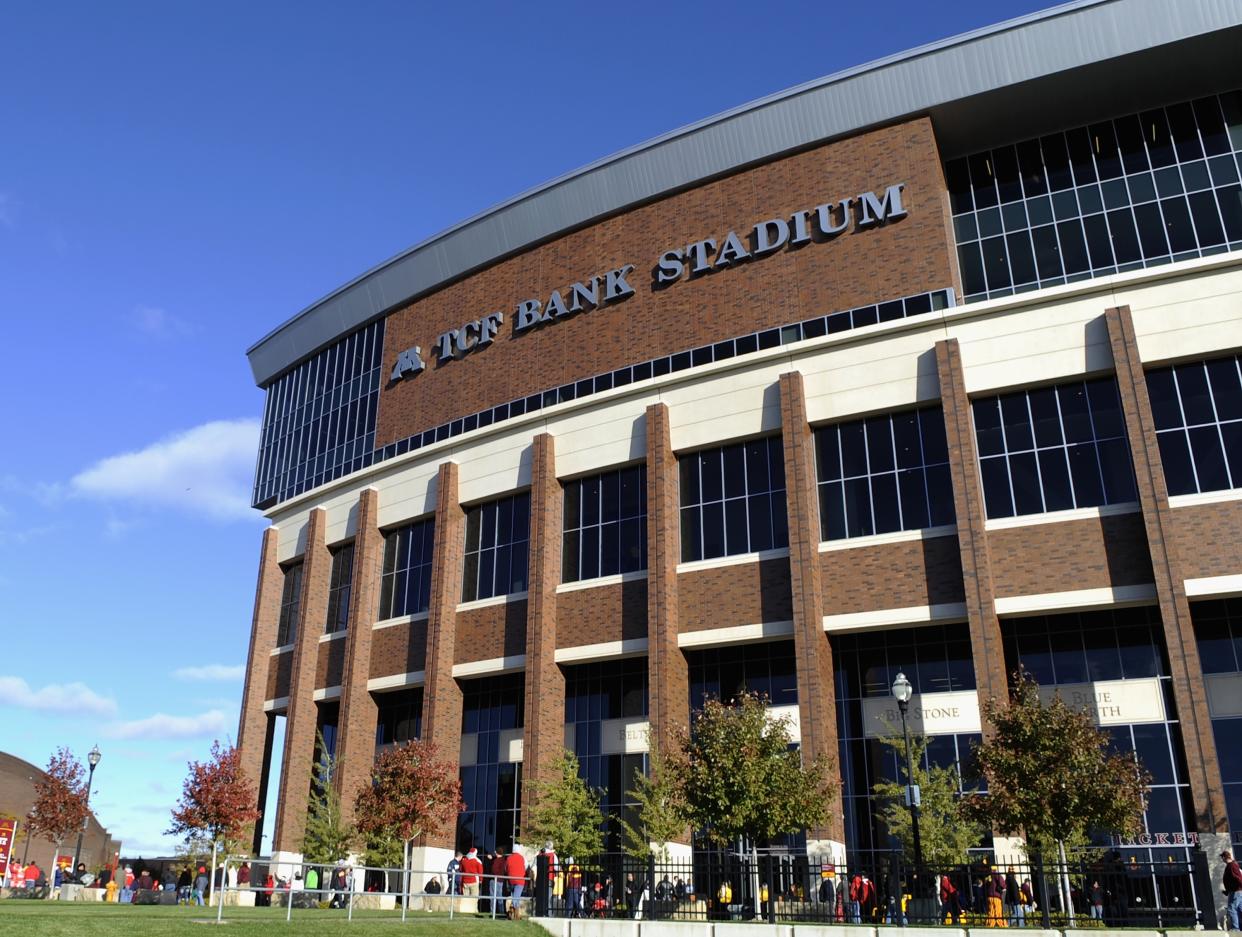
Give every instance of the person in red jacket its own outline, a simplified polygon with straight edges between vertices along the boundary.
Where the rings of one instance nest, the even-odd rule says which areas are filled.
[[[480,892],[479,885],[480,879],[484,871],[483,865],[478,856],[477,849],[472,847],[467,855],[461,861],[461,874],[462,894],[471,897],[478,897]]]
[[[505,859],[505,870],[511,891],[510,900],[510,905],[516,912],[520,909],[520,905],[526,880],[526,864],[523,856],[515,848]]]
[[[491,877],[488,881],[489,886],[488,891],[492,898],[492,915],[505,914],[504,891],[504,880],[506,876],[506,860],[502,848],[497,847],[493,860],[487,872]]]

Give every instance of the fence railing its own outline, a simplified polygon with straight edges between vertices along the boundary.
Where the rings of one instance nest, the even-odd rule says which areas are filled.
[[[670,920],[751,920],[778,923],[801,922],[916,925],[1078,927],[1216,928],[1207,863],[1201,855],[1163,862],[1127,860],[1117,856],[1084,858],[1066,863],[979,863],[918,869],[897,854],[874,854],[850,864],[819,862],[803,856],[772,853],[746,855],[697,852],[693,855],[663,862],[613,854],[571,864],[563,859],[550,869],[541,856],[536,876],[535,913],[554,916]]]

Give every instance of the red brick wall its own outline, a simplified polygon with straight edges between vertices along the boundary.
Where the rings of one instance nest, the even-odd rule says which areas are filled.
[[[1242,500],[1174,508],[1171,512],[1173,531],[1185,578],[1199,578],[1239,574],[1242,569],[1242,539],[1238,536],[1242,528]]]
[[[678,575],[680,631],[687,632],[749,624],[792,620],[789,561],[786,557],[755,562],[686,572]]]
[[[996,595],[1034,595],[1075,589],[1086,589],[1151,583],[1153,574],[1141,513],[1127,514],[988,531]]]
[[[425,669],[427,642],[427,618],[410,623],[404,623],[387,627],[373,632],[369,674],[374,677],[417,672]]]
[[[572,647],[647,637],[647,583],[644,578],[610,585],[559,593],[557,597],[557,618],[558,647]]]
[[[523,599],[468,610],[457,613],[457,638],[455,644],[455,663],[464,663],[523,654],[526,650],[527,601]]]
[[[376,439],[382,445],[435,425],[540,390],[675,351],[836,310],[956,284],[946,190],[930,119],[918,118],[751,168],[607,219],[496,264],[414,302],[388,316],[385,343],[385,377],[399,351],[418,344],[423,350],[427,371],[382,389]],[[813,243],[652,291],[652,270],[661,253],[709,237],[719,242],[731,229],[743,238],[757,222],[900,183],[907,183],[902,197],[909,216],[879,229],[844,234],[829,243]],[[545,303],[550,292],[627,263],[637,266],[629,281],[637,293],[623,301],[515,335],[513,331],[516,303],[534,297]],[[491,346],[439,367],[431,351],[439,333],[499,309],[506,318]]]
[[[924,540],[872,545],[820,553],[825,606],[828,615],[959,602],[963,601],[961,559],[956,535]]]

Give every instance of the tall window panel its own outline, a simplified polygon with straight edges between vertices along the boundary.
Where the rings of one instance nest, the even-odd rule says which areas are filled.
[[[647,551],[646,466],[640,465],[564,483],[562,579],[565,583],[647,569]]]
[[[268,385],[253,496],[255,506],[266,507],[373,463],[376,420],[381,374],[384,323],[382,319],[347,336]]]
[[[1021,391],[974,400],[972,406],[987,516],[999,518],[1126,502],[1136,500],[1135,481],[1115,378],[1109,377]]]
[[[1146,378],[1168,490],[1173,495],[1242,488],[1242,356],[1236,356],[1188,363],[1148,371]]]
[[[1205,675],[1219,675],[1225,686],[1242,680],[1242,598],[1229,598],[1192,603],[1191,611],[1202,669]],[[1235,707],[1216,707],[1214,702],[1225,697],[1218,685],[1216,694],[1209,690],[1209,706],[1224,790],[1229,824],[1236,844],[1242,837],[1242,744],[1242,717]]]
[[[434,518],[427,518],[385,533],[385,550],[381,584],[379,616],[381,620],[426,612],[429,608],[431,585],[431,571],[434,541]]]
[[[350,543],[339,548],[332,553],[327,614],[325,629],[325,633],[333,633],[345,631],[348,625],[352,580],[354,545]]]
[[[469,601],[520,592],[528,588],[528,556],[530,497],[529,491],[472,507],[467,511],[465,559],[462,601]]]
[[[729,702],[742,692],[756,693],[766,698],[772,706],[785,706],[798,704],[796,656],[793,641],[776,641],[687,651],[690,691],[691,710],[699,710],[709,698]]]
[[[896,414],[875,416],[821,427],[815,431],[821,534],[824,541],[906,530],[913,530],[954,523],[955,513],[942,410],[937,406]]]
[[[283,568],[283,579],[281,605],[278,623],[277,646],[284,646],[291,643],[295,639],[300,609],[300,597],[303,567],[301,561]]]
[[[679,458],[680,476],[682,561],[692,561],[788,547],[783,451],[780,435],[687,454]]]
[[[524,675],[519,673],[463,682],[462,741],[473,738],[474,762],[460,766],[462,794],[466,807],[459,817],[456,843],[463,852],[474,846],[481,852],[501,846],[510,849],[519,831],[522,762],[510,762],[500,745],[502,733],[524,727]]]
[[[968,302],[1242,248],[1242,188],[1239,184],[1239,162],[1242,158],[1242,92],[1234,91],[1158,108],[974,154],[945,164],[964,290]]]
[[[424,691],[421,686],[404,690],[375,694],[377,708],[376,751],[420,738]]]

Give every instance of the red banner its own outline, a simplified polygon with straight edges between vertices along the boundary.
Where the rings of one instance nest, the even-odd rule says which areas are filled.
[[[0,818],[0,877],[5,876],[16,829],[17,821],[12,818]]]

